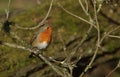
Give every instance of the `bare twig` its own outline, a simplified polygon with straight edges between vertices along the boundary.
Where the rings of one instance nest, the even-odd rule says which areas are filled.
[[[116,38],[120,39],[120,36],[110,35],[107,36],[109,37]]]
[[[64,11],[73,16],[85,22],[90,24],[90,28],[89,29],[83,38],[80,43],[77,47],[75,51],[70,54],[71,55],[67,57],[67,61],[68,60],[72,59],[70,58],[73,57],[73,56],[79,49],[81,45],[85,40],[87,38],[88,34],[92,29],[93,27],[96,28],[97,28],[96,25],[93,24],[93,21],[90,15],[87,10],[89,9],[86,10],[81,1],[79,0],[79,2],[82,8],[85,13],[89,18],[89,21],[86,20],[81,17],[78,16],[72,13],[65,9],[62,5],[58,3],[58,4]]]
[[[2,43],[2,44],[9,47],[21,49],[26,50],[32,52],[34,52],[36,55],[36,52],[31,50],[30,48],[26,48],[26,47],[19,45],[9,43],[5,42]]]
[[[90,26],[88,30],[85,35],[81,41],[81,43],[77,46],[76,51],[78,51],[79,50],[81,45],[86,39],[88,35],[92,29],[93,27],[91,23]],[[79,2],[82,8],[85,13],[89,18],[89,22],[94,23],[92,18],[90,14],[88,13],[88,9],[86,11],[85,7],[84,7],[82,2],[80,1],[82,0],[79,0]],[[85,0],[87,8],[88,8],[88,5],[87,1]]]
[[[100,43],[100,30],[97,16],[96,3],[96,2],[97,1],[93,0],[94,7],[95,19],[96,23],[95,21],[96,25],[98,34],[97,45],[95,51],[91,60],[85,69],[81,74],[79,77],[82,77],[85,73],[85,71],[86,73],[88,69],[92,67],[91,66],[93,63],[96,57],[97,53],[99,49]]]
[[[97,0],[98,8],[97,7],[97,12],[101,12],[100,11],[102,7],[102,3],[103,5],[104,0]]]
[[[100,43],[100,45],[107,36],[110,37],[109,35],[113,32],[114,32],[119,29],[120,29],[120,26],[117,27],[113,29],[108,32],[105,32],[103,37],[101,38]]]
[[[88,22],[91,23],[89,28],[85,35],[80,42],[74,51],[70,53],[70,55],[66,57],[65,61],[66,61],[69,69],[70,69],[70,73],[72,73],[73,69],[72,71],[71,68],[72,70],[74,66],[71,66],[70,59],[71,61],[71,59],[79,49],[80,47],[86,39],[89,33],[90,33],[94,26],[96,27],[93,23],[93,21],[90,14],[88,12],[88,8],[87,10],[85,8],[81,2],[80,0],[80,2],[81,6],[86,15],[88,16],[89,20]],[[61,8],[69,14],[81,20],[82,18],[78,16],[73,14],[65,9],[59,4]],[[75,63],[71,65],[75,65],[80,59],[81,57],[82,56],[78,57],[77,61],[73,62]],[[88,6],[87,4],[87,9],[88,7]],[[84,19],[83,20],[84,22]]]
[[[10,8],[11,0],[9,0],[8,4],[7,9],[5,9],[6,16],[6,20],[10,19],[9,18],[10,10],[9,12]]]
[[[109,73],[108,73],[106,77],[108,77],[120,67],[120,59],[116,67]]]
[[[87,11],[83,5],[84,4],[80,1],[82,0],[79,0],[79,2],[82,8],[86,15],[89,15],[88,11]],[[88,5],[87,4],[87,6],[88,6]]]
[[[86,71],[91,68],[91,66],[94,61],[98,51],[99,47],[97,45],[97,47],[92,58],[90,62],[85,69],[81,74],[79,77],[81,77],[86,73],[84,72],[88,72]]]
[[[51,11],[53,5],[53,1],[55,0],[51,0],[51,1],[48,11],[46,15],[42,21],[37,24],[39,25],[32,27],[28,28],[22,27],[16,24],[16,27],[20,29],[27,30],[31,30],[36,29],[43,25],[45,21],[48,17]]]
[[[97,29],[98,36],[97,45],[100,46],[100,28],[97,15],[97,11],[96,4],[96,0],[93,0],[94,7],[94,11],[95,15],[94,13],[95,17],[95,18]]]
[[[117,27],[107,33],[109,34],[119,29],[120,29],[120,26]]]
[[[87,13],[89,11],[88,2],[89,1],[85,0],[86,8]]]
[[[73,56],[79,49],[80,47],[86,39],[88,35],[94,26],[95,28],[97,27],[93,24],[93,20],[92,20],[90,15],[87,10],[86,11],[82,3],[81,2],[81,6],[85,13],[89,18],[89,21],[86,20],[70,12],[64,8],[63,7],[62,5],[58,3],[58,4],[64,11],[73,16],[79,19],[89,23],[90,25],[90,27],[83,38],[82,39],[79,44],[73,52],[71,52],[69,56],[68,55],[66,59],[65,59],[68,63],[69,61]]]
[[[67,13],[83,21],[89,24],[95,28],[97,29],[95,24],[92,23],[86,20],[85,19],[74,14],[65,9],[59,2],[58,4],[60,7],[61,8]]]

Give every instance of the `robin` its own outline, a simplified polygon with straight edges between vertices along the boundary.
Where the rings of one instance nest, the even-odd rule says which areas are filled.
[[[31,44],[33,48],[38,48],[40,50],[46,49],[49,44],[50,44],[52,37],[51,38],[52,34],[52,27],[50,26],[44,26],[42,27],[41,27],[36,36],[33,37],[31,41]]]

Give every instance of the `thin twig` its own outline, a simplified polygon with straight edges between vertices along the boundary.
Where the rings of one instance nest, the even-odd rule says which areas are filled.
[[[86,20],[85,19],[74,14],[65,9],[59,2],[58,4],[60,7],[61,8],[67,13],[83,21],[89,24],[95,28],[97,29],[95,24],[92,23]]]
[[[84,72],[88,72],[86,71],[91,68],[91,66],[94,61],[98,51],[99,47],[97,45],[97,47],[92,58],[90,62],[85,69],[81,74],[79,77],[81,77],[86,73]]]
[[[109,30],[109,34],[119,29],[120,29],[120,26],[119,26],[114,29],[110,31]]]
[[[84,4],[80,1],[82,0],[79,0],[79,2],[82,8],[86,15],[89,15],[88,11],[87,11],[83,5]]]
[[[2,42],[2,44],[9,47],[21,49],[26,50],[32,52],[34,52],[36,55],[36,52],[31,50],[30,48],[27,48],[23,46],[14,44],[9,43],[5,42]]]
[[[110,35],[107,36],[109,37],[116,38],[120,39],[120,36]]]
[[[89,28],[85,35],[84,35],[82,39],[76,48],[73,52],[72,51],[68,57],[67,55],[66,61],[69,62],[70,62],[71,59],[80,48],[80,47],[86,39],[88,35],[91,31],[93,28],[93,26],[91,26],[93,24],[90,24],[90,27]],[[81,2],[81,6],[85,13],[88,17],[89,18],[89,22],[92,23],[93,23],[93,21],[90,14],[89,14],[87,10],[89,9],[86,10],[82,3]],[[78,61],[80,60],[81,56],[77,59],[76,64],[77,62]],[[71,69],[71,67],[68,68]],[[75,61],[74,64],[75,66]],[[69,64],[68,63],[68,65],[69,65]]]
[[[91,24],[88,30],[85,35],[81,41],[81,42],[76,49],[77,52],[79,50],[81,45],[85,40],[92,29],[93,27]],[[79,2],[82,8],[85,13],[89,18],[89,22],[93,23],[93,20],[91,16],[88,12],[87,10],[89,9],[86,10],[85,7],[84,7],[82,2],[80,1],[82,0],[79,0]],[[86,1],[86,3],[88,9],[88,5]]]
[[[116,67],[109,73],[108,73],[106,77],[108,77],[120,67],[120,59]]]
[[[101,38],[100,43],[100,45],[107,36],[109,37],[109,35],[119,29],[120,29],[120,26],[117,27],[113,29],[108,32],[105,32],[103,37]]]
[[[10,11],[8,10],[10,10],[11,0],[9,0],[8,3],[7,9],[5,9],[6,16],[6,20],[10,19],[9,18]]]
[[[86,39],[88,35],[94,26],[96,29],[96,27],[93,23],[93,19],[92,21],[91,17],[89,13],[87,13],[87,10],[86,12],[84,6],[82,6],[82,7],[84,11],[84,13],[85,11],[88,17],[89,17],[89,21],[86,20],[70,12],[64,8],[63,7],[62,5],[58,3],[58,4],[64,11],[73,16],[81,20],[90,24],[90,27],[87,32],[83,38],[80,42],[79,44],[74,51],[70,53],[70,54],[66,59],[66,60],[68,63],[73,56],[79,49],[80,47]]]
[[[55,0],[51,0],[51,2],[47,13],[43,20],[39,23],[38,24],[37,26],[32,27],[28,28],[22,27],[16,24],[16,27],[20,29],[27,30],[33,30],[38,28],[43,25],[45,21],[48,17],[51,11],[53,5],[53,1]]]
[[[96,2],[97,1],[93,0],[94,7],[94,11],[95,15],[94,13],[95,17],[95,18],[97,29],[98,36],[97,45],[100,46],[99,42],[100,44],[100,26],[98,20],[97,13]]]
[[[88,72],[86,71],[91,68],[91,66],[93,63],[96,57],[97,53],[99,49],[100,41],[100,30],[97,16],[96,5],[95,0],[92,2],[94,3],[94,7],[95,19],[97,27],[98,36],[97,45],[95,51],[91,60],[85,69],[81,74],[79,77],[81,77],[86,73],[84,72]]]
[[[102,10],[102,5],[104,1],[105,0],[97,0],[98,8],[97,9],[97,13],[100,12],[101,8]]]
[[[88,2],[89,1],[85,0],[86,8],[87,13],[89,11]]]

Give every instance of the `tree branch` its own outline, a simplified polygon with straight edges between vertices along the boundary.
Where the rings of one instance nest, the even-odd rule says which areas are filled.
[[[29,48],[27,48],[23,46],[18,45],[5,42],[2,43],[2,44],[9,47],[21,49],[26,50],[32,53],[33,53],[40,58],[47,64],[59,75],[63,77],[64,77],[64,75],[59,69],[54,66],[56,65],[54,65],[43,56],[42,54],[38,54],[38,51],[35,51]]]
[[[38,28],[43,25],[45,21],[48,17],[51,11],[53,5],[53,1],[55,0],[51,0],[51,1],[48,11],[46,15],[42,21],[37,24],[39,25],[32,27],[28,28],[22,27],[17,24],[15,26],[20,29],[25,30],[33,30]]]

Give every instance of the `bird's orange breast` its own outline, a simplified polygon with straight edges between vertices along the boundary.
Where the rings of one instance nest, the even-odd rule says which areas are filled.
[[[39,37],[39,42],[47,41],[45,42],[49,43],[51,40],[51,30],[46,30],[42,32]]]

